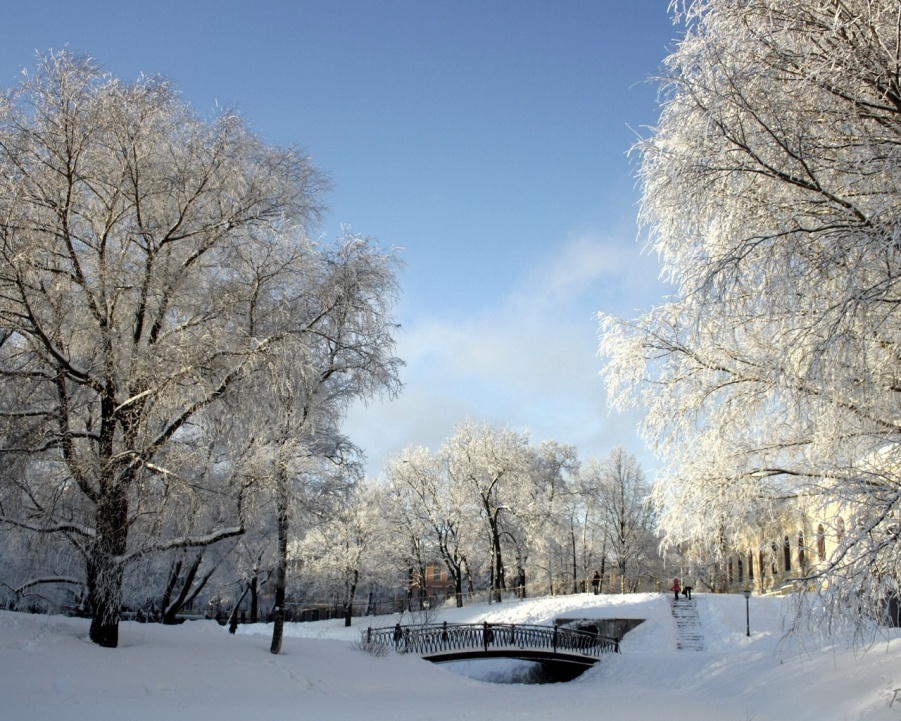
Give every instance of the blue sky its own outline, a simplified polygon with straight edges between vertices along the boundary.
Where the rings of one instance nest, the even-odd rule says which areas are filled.
[[[655,258],[642,253],[635,220],[639,195],[628,150],[657,116],[657,86],[650,82],[680,32],[667,13],[667,0],[470,1],[314,0],[239,2],[224,0],[48,2],[33,0],[4,9],[4,41],[0,47],[0,85],[16,83],[21,69],[35,67],[35,52],[64,47],[88,54],[125,81],[144,73],[168,76],[201,114],[218,105],[238,109],[267,142],[302,146],[334,181],[322,232],[333,237],[343,224],[398,250],[405,264],[400,280],[398,353],[406,362],[401,397],[352,409],[345,430],[369,457],[368,472],[377,474],[385,457],[411,444],[436,448],[465,417],[531,432],[535,441],[551,439],[576,445],[582,458],[602,457],[619,442],[640,458],[651,476],[653,464],[636,433],[637,415],[608,414],[597,355],[597,310],[632,316],[658,302],[665,293]]]

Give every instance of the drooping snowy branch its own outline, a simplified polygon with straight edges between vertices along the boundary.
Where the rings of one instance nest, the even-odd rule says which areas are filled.
[[[886,595],[901,591],[901,554],[886,552],[896,540],[901,429],[901,226],[898,213],[901,178],[900,6],[893,1],[803,2],[700,0],[682,6],[687,35],[666,62],[660,121],[650,137],[638,143],[643,196],[640,216],[675,293],[667,302],[634,320],[601,316],[602,351],[609,394],[616,406],[638,405],[646,410],[644,432],[665,463],[655,495],[667,539],[715,553],[742,542],[752,524],[776,522],[791,497],[813,514],[840,507],[853,518],[831,562],[821,566],[822,579],[859,599],[846,609],[875,608]]]

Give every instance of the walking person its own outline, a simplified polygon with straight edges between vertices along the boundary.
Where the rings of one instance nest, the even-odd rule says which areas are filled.
[[[674,597],[675,601],[679,601],[679,595],[681,590],[681,586],[678,578],[674,578],[672,585],[669,590],[674,592]]]
[[[693,579],[689,576],[684,576],[682,582],[682,589],[683,597],[689,600],[692,598],[691,594],[693,587]]]
[[[595,570],[592,578],[591,583],[593,590],[594,595],[599,595],[599,590],[601,578],[599,572]]]

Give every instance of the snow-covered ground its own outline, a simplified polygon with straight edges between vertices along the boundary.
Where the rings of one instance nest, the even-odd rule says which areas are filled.
[[[86,620],[0,612],[0,719],[39,721],[169,720],[215,721],[273,719],[395,721],[399,720],[614,719],[669,721],[866,720],[901,719],[901,699],[889,708],[894,688],[901,688],[901,634],[896,630],[864,652],[837,645],[802,652],[782,640],[782,600],[756,597],[750,600],[751,638],[746,637],[744,597],[697,595],[706,651],[676,651],[676,633],[667,598],[659,595],[609,596],[578,595],[443,610],[438,620],[543,623],[560,616],[647,619],[623,639],[621,655],[610,655],[573,682],[547,685],[497,684],[471,678],[411,656],[389,655],[380,659],[351,647],[371,619],[359,620],[348,630],[338,621],[289,625],[281,656],[269,654],[270,626],[245,626],[234,636],[212,621],[191,622],[175,627],[124,622],[118,650],[97,648],[87,640]],[[394,625],[395,617],[376,618],[377,625]]]

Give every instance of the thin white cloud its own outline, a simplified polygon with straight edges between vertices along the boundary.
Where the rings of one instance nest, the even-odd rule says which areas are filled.
[[[629,314],[634,307],[650,307],[662,294],[653,262],[639,256],[636,244],[585,232],[566,241],[541,265],[514,284],[502,303],[463,320],[424,314],[411,320],[398,339],[398,354],[408,363],[403,375],[406,388],[397,400],[354,409],[348,420],[347,433],[368,452],[374,474],[385,456],[395,454],[408,445],[423,445],[436,448],[466,416],[531,431],[537,440],[548,438],[578,445],[584,455],[603,453],[618,442],[633,448],[640,445],[635,435],[635,418],[614,418],[606,413],[597,355],[596,310]]]

